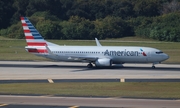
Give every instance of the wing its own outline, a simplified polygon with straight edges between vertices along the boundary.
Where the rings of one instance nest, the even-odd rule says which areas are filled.
[[[75,60],[88,61],[94,62],[95,61],[99,58],[95,57],[79,57],[73,56],[69,56],[68,59],[71,60]]]
[[[99,58],[95,57],[82,57],[69,55],[68,59],[71,60],[85,61],[88,61],[93,62],[97,60]],[[53,54],[47,45],[45,46],[47,50],[50,55],[56,57],[60,55]],[[68,56],[67,53],[66,56]]]

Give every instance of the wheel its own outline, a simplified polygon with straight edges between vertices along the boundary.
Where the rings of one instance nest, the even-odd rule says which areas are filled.
[[[93,66],[90,62],[87,66],[88,68],[92,68]]]
[[[155,69],[155,66],[152,66],[153,69]]]

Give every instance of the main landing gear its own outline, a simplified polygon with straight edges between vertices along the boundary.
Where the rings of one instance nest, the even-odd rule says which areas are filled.
[[[90,62],[87,66],[88,68],[92,68],[93,66]]]
[[[157,68],[153,65],[152,68],[153,69]]]

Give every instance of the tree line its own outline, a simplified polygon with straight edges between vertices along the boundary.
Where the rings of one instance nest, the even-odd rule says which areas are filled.
[[[17,38],[21,39],[24,38],[22,27],[20,21],[20,16],[24,16],[28,17],[33,24],[34,24],[41,34],[45,39],[93,39],[96,37],[100,39],[111,38],[119,38],[127,36],[139,36],[147,38],[151,38],[162,41],[169,41],[180,42],[179,30],[180,26],[178,25],[180,21],[180,4],[178,0],[0,0],[0,35],[3,36],[13,38]]]

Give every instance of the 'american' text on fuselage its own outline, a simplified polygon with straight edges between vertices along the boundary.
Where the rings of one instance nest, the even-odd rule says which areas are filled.
[[[138,56],[139,52],[138,54],[138,51],[126,51],[126,48],[125,51],[110,51],[106,50],[104,53],[104,55],[111,56]]]

